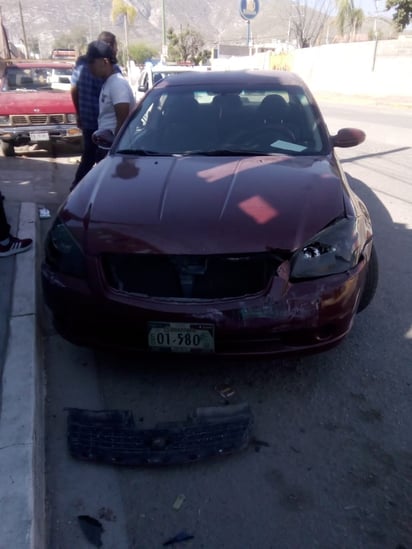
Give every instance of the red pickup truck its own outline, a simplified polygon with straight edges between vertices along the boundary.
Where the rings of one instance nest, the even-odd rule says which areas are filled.
[[[0,146],[5,156],[13,156],[15,152],[14,147],[31,144],[37,144],[44,148],[50,148],[52,142],[63,141],[69,141],[81,144],[82,136],[81,131],[76,124],[76,115],[70,92],[70,79],[74,63],[50,61],[15,60],[7,61],[0,60]]]

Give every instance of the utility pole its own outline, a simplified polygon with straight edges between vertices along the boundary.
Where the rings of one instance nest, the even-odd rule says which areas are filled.
[[[0,56],[8,60],[11,56],[9,46],[8,38],[7,34],[6,29],[3,24],[2,15],[2,10],[0,5]]]
[[[99,30],[99,35],[102,31],[102,15],[101,0],[98,0],[98,12]]]
[[[164,62],[167,60],[168,48],[167,48],[166,27],[165,5],[165,0],[161,0],[161,4],[162,24],[162,50],[161,61]]]
[[[29,52],[26,35],[25,29],[23,16],[21,3],[19,0],[19,7],[21,23],[23,35],[23,40],[26,52],[26,57],[29,58]]]
[[[379,6],[378,4],[379,0],[375,0],[375,8],[374,29],[374,35],[375,39],[373,56],[372,69],[372,73],[375,69],[375,67],[377,51],[379,35],[377,26],[377,22],[379,13]]]
[[[128,71],[129,67],[129,50],[128,29],[128,18],[127,13],[124,13],[123,18],[124,16],[124,26],[125,44],[125,48],[124,63]]]

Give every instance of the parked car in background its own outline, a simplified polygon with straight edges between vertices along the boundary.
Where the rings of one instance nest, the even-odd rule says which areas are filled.
[[[182,73],[190,71],[205,71],[210,70],[211,67],[205,66],[181,65],[173,64],[167,64],[159,63],[155,65],[151,63],[147,63],[142,70],[139,76],[137,86],[135,93],[136,101],[142,98],[146,92],[152,88],[156,82],[168,76]]]
[[[378,266],[368,209],[350,187],[334,149],[359,145],[366,136],[360,129],[344,128],[331,136],[313,96],[298,76],[284,71],[235,71],[231,72],[189,72],[163,79],[150,90],[118,134],[107,157],[88,173],[62,205],[47,236],[42,274],[44,295],[59,332],[72,342],[89,345],[116,345],[151,352],[210,353],[235,356],[275,355],[323,351],[339,343],[351,330],[357,313],[365,309],[373,299],[378,279]]]
[[[70,92],[70,78],[73,68],[73,64],[69,62],[18,60],[7,61],[0,61],[0,132],[1,148],[5,156],[14,156],[15,147],[30,144],[37,144],[47,148],[55,141],[81,143],[81,132],[76,124],[76,115]]]
[[[51,55],[51,59],[52,59],[60,61],[72,61],[74,64],[78,56],[78,53],[73,49],[53,49]]]

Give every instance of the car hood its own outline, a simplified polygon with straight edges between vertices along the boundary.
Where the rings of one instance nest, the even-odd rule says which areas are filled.
[[[70,92],[56,89],[41,91],[12,91],[2,92],[0,98],[0,112],[3,114],[29,114],[33,113],[38,114],[75,113],[75,111]]]
[[[326,158],[273,156],[257,156],[244,158],[191,156],[183,157],[122,157],[115,155],[107,157],[90,172],[69,196],[60,214],[89,253],[115,252],[132,253],[144,252],[182,254],[234,253],[264,251],[268,249],[296,250],[315,234],[344,213],[344,189],[338,168],[332,156]]]

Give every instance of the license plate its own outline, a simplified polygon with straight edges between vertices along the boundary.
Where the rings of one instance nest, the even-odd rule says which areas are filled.
[[[165,350],[175,352],[200,353],[214,352],[214,326],[209,324],[175,323],[150,322],[148,328],[148,343],[150,348],[154,350]]]
[[[30,132],[30,140],[33,141],[49,141],[49,136],[48,132]]]

